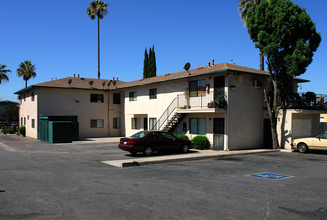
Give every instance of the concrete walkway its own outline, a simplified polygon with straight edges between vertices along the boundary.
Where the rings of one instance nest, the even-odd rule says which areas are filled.
[[[99,143],[116,143],[118,144],[120,140],[121,137],[102,137],[100,138],[80,138],[80,140],[78,141],[74,141],[71,143],[76,144],[82,144]]]
[[[249,150],[227,151],[204,150],[191,149],[190,153],[186,154],[179,154],[159,156],[141,157],[136,157],[131,159],[119,160],[101,161],[102,163],[117,167],[121,167],[138,166],[142,165],[151,164],[170,162],[185,161],[196,160],[216,158],[229,156],[254,154],[274,152],[278,152],[281,150],[269,149],[259,149]]]

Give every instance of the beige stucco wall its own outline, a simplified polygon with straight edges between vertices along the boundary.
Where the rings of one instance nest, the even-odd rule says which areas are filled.
[[[92,137],[115,136],[124,136],[124,116],[123,112],[124,104],[124,94],[120,91],[110,91],[108,100],[108,91],[92,90],[67,89],[47,88],[39,88],[22,93],[20,97],[20,118],[23,118],[23,124],[25,117],[26,125],[26,137],[38,138],[38,119],[40,115],[73,115],[78,116],[79,128],[79,137]],[[104,94],[104,103],[90,102],[90,94]],[[90,124],[91,119],[105,120],[103,128],[91,128]],[[121,93],[121,104],[113,104],[113,93]],[[113,127],[113,118],[121,118],[121,128],[115,129]],[[35,119],[35,128],[31,128],[31,119]],[[35,101],[31,102],[31,96],[32,92],[34,93]],[[24,93],[25,95],[25,102],[24,99]],[[108,101],[109,103],[109,109],[108,106]]]
[[[206,135],[211,144],[211,148],[213,148],[214,138],[214,118],[224,118],[226,122],[226,114],[225,112],[216,112],[214,113],[191,113],[186,115],[183,119],[177,126],[174,131],[177,134],[186,134],[189,138],[191,140],[195,137],[199,135],[195,134],[191,134],[190,131],[190,118],[205,118],[206,120]],[[227,146],[228,135],[227,135],[225,131],[224,139],[224,150],[228,149]],[[183,123],[186,123],[187,131],[188,132],[183,132]],[[226,132],[226,123],[225,124],[225,130]]]
[[[37,139],[38,123],[37,124],[38,112],[38,105],[39,93],[38,89],[33,91],[27,91],[20,95],[20,99],[19,104],[20,102],[19,109],[19,125],[21,126],[25,126],[26,134],[27,137],[33,138]],[[32,128],[32,120],[35,120],[35,124],[34,128]],[[34,101],[32,101],[32,96],[34,93]]]
[[[185,81],[173,81],[169,83],[161,83],[155,84],[139,87],[130,88],[125,90],[125,131],[127,137],[141,130],[144,130],[144,118],[157,118],[157,121],[169,105],[178,95],[183,95],[186,88],[188,88],[188,81],[184,80]],[[140,117],[140,129],[132,129],[131,124],[131,120],[135,117]],[[157,88],[157,99],[149,99],[149,89],[154,89],[152,88]],[[129,93],[134,91],[138,92],[137,93],[137,101],[129,101]]]
[[[228,93],[227,120],[228,146],[229,150],[240,149],[261,148],[263,144],[263,109],[264,105],[263,88],[252,88],[252,80],[256,79],[262,81],[264,87],[265,85],[265,80],[255,76],[242,74],[244,75],[231,75],[227,77]],[[230,86],[236,86],[232,90]]]
[[[113,104],[113,92],[111,92],[108,100],[108,91],[92,90],[57,89],[48,88],[46,89],[43,88],[40,94],[39,115],[74,115],[78,116],[79,128],[79,133],[80,137],[92,137],[115,136],[121,136],[121,129],[113,129],[113,117],[122,118],[121,111],[123,107],[123,94],[121,94],[121,104]],[[104,103],[90,102],[90,94],[104,94]],[[104,124],[103,128],[90,128],[90,120],[104,120]],[[115,91],[115,93],[121,93],[116,91]],[[109,110],[108,107],[108,101],[109,103]]]
[[[308,110],[288,109],[284,111],[282,110],[281,109],[277,122],[277,124],[278,140],[281,147],[287,149],[292,149],[291,145],[294,138],[300,138],[302,137],[298,137],[293,133],[294,127],[293,129],[294,124],[293,121],[297,119],[306,119],[310,120],[311,133],[307,135],[310,136],[317,136],[320,132],[320,111]],[[282,130],[284,131],[282,134]]]

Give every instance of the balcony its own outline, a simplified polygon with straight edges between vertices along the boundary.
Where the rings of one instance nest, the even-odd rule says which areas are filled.
[[[226,95],[219,96],[214,99],[213,100],[213,95],[206,94],[205,96],[190,97],[183,95],[178,95],[177,98],[177,105],[179,110],[185,110],[190,111],[190,110],[194,111],[195,110],[204,111],[209,110],[214,112],[216,110],[223,110],[227,108],[227,102]]]
[[[289,94],[286,99],[285,102],[285,106],[282,103],[281,108],[286,107],[288,109],[300,109],[319,110],[327,110],[327,95],[325,94],[316,94],[312,92],[307,92],[305,93],[299,93]]]

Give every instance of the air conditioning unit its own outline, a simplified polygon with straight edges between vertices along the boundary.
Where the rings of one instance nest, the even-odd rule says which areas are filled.
[[[252,80],[252,87],[255,88],[262,88],[262,81],[256,80]]]

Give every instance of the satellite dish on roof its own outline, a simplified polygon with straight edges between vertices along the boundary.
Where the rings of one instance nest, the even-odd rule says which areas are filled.
[[[109,82],[108,80],[107,86],[109,87],[111,83],[111,79]]]
[[[114,80],[113,83],[113,85],[116,85],[116,82],[118,81]]]
[[[103,88],[104,87],[106,83],[105,82],[104,80],[102,83]]]
[[[89,81],[89,85],[92,86],[93,85],[93,81],[91,81],[93,80]]]
[[[72,81],[72,79],[69,79],[68,82],[69,85],[71,85]]]
[[[187,71],[190,69],[191,65],[188,61],[184,66],[183,69]]]

